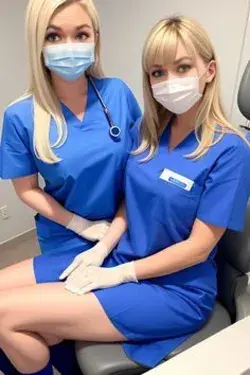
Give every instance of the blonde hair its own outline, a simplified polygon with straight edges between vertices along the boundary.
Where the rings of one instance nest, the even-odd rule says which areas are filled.
[[[94,30],[98,35],[95,51],[95,63],[86,72],[95,77],[102,77],[103,73],[100,62],[100,25],[97,12],[92,0],[29,0],[26,16],[26,32],[28,43],[30,67],[31,80],[29,89],[16,101],[19,101],[31,96],[33,97],[34,113],[34,135],[33,140],[35,153],[38,158],[47,163],[51,164],[61,161],[53,151],[51,147],[60,147],[66,141],[68,132],[66,123],[62,113],[60,103],[53,89],[49,73],[43,62],[42,52],[47,28],[50,20],[56,10],[75,2],[80,3],[92,20]],[[50,122],[52,117],[57,125],[58,138],[55,144],[51,146],[49,139]]]
[[[141,128],[141,135],[142,139],[138,149],[132,153],[139,154],[149,149],[149,154],[143,161],[151,159],[154,155],[158,146],[159,138],[163,132],[166,125],[173,115],[173,113],[167,110],[154,99],[149,79],[149,73],[155,63],[164,66],[175,61],[178,42],[181,41],[195,61],[195,55],[199,55],[206,64],[215,61],[217,69],[216,74],[212,81],[206,84],[206,87],[196,115],[195,131],[199,146],[187,157],[194,158],[198,158],[204,155],[209,149],[212,146],[220,141],[225,133],[231,132],[237,134],[245,140],[243,133],[227,121],[225,114],[223,110],[220,96],[218,63],[213,46],[206,32],[197,22],[182,16],[174,16],[157,23],[150,33],[144,47],[142,60],[143,72],[143,89],[145,110]],[[215,132],[221,133],[219,137],[214,141]],[[218,131],[218,125],[222,126]]]

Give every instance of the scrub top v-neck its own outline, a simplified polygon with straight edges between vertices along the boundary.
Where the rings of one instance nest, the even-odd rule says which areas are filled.
[[[116,140],[109,135],[109,125],[100,102],[92,86],[88,82],[88,94],[86,110],[81,122],[66,105],[62,103],[62,111],[67,124],[68,134],[66,142],[60,148],[54,148],[54,151],[61,161],[52,165],[45,163],[37,158],[34,152],[33,145],[34,124],[33,119],[33,97],[28,98],[10,106],[5,112],[0,152],[0,176],[5,179],[12,179],[40,173],[45,182],[44,190],[53,197],[68,210],[90,220],[112,220],[123,197],[124,170],[131,147],[130,129],[141,114],[138,104],[132,93],[125,83],[118,79],[108,78],[99,79],[92,78],[110,112],[114,123],[122,129],[121,137]],[[36,215],[36,222],[38,238],[43,252],[62,251],[78,246],[89,248],[92,244],[60,225],[40,215]],[[52,146],[55,142],[58,136],[55,123],[52,118],[49,137]]]
[[[249,146],[238,135],[225,134],[222,140],[210,148],[206,154],[196,160],[185,157],[197,148],[198,142],[193,131],[169,153],[169,146],[172,124],[168,124],[161,138],[158,150],[153,158],[146,162],[139,162],[148,155],[148,150],[139,155],[131,155],[127,163],[125,185],[126,212],[128,224],[128,229],[115,249],[105,261],[104,266],[111,267],[150,256],[188,239],[196,219],[212,225],[239,231],[243,230],[247,203],[250,193],[250,176],[249,172],[250,156]],[[95,291],[96,295],[113,324],[129,341],[122,344],[127,355],[134,361],[150,367],[157,365],[180,344],[201,328],[210,315],[214,306],[217,292],[216,265],[214,259],[217,248],[216,246],[206,260],[196,265],[171,274],[146,280],[141,280],[137,283],[129,283],[112,288]],[[135,149],[140,145],[140,120],[132,131]]]

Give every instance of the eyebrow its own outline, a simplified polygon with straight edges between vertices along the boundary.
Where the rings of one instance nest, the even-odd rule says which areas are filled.
[[[184,56],[174,61],[175,66],[176,65],[178,64],[183,60],[191,60],[192,62],[192,58],[189,56]]]
[[[77,25],[76,30],[79,30],[83,28],[87,28],[91,29],[91,26],[87,24],[83,24],[78,26]],[[47,30],[51,29],[58,30],[62,30],[60,27],[52,24],[50,24],[47,29]]]
[[[192,58],[189,56],[184,56],[178,59],[173,62],[174,65],[177,65],[184,60],[188,60],[192,61]],[[152,66],[154,67],[152,68],[162,68],[163,66],[158,64],[156,64]]]

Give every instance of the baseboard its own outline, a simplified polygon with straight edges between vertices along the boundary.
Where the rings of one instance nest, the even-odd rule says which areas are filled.
[[[9,239],[5,241],[0,243],[0,248],[1,246],[1,245],[5,245],[7,244],[13,246],[14,246],[20,243],[21,242],[34,238],[35,234],[35,227],[34,227],[30,229],[29,230],[22,233]]]

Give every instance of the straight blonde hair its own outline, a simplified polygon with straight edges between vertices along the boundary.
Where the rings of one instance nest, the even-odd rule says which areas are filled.
[[[92,76],[99,77],[104,77],[100,61],[100,48],[101,44],[100,37],[100,23],[97,11],[92,0],[30,0],[28,4],[26,15],[26,33],[28,45],[30,69],[30,87],[16,102],[32,96],[33,100],[34,114],[34,132],[33,143],[36,156],[44,162],[51,164],[59,162],[61,159],[57,157],[52,148],[56,148],[61,146],[65,143],[68,134],[67,125],[63,116],[59,100],[54,91],[51,83],[50,74],[44,64],[42,53],[47,28],[51,18],[55,12],[61,7],[66,6],[75,2],[80,3],[91,18],[94,30],[98,36],[95,51],[95,63],[86,72]],[[51,117],[55,120],[58,134],[58,138],[54,145],[50,144],[49,136]]]
[[[217,69],[215,77],[211,82],[207,84],[197,112],[195,126],[196,137],[198,141],[198,147],[191,154],[186,156],[192,158],[199,158],[205,154],[212,146],[220,141],[225,133],[235,133],[245,140],[243,133],[233,125],[229,123],[223,110],[220,95],[218,61],[214,48],[205,30],[195,21],[182,16],[175,16],[160,21],[151,30],[144,46],[142,59],[143,77],[143,90],[145,110],[141,128],[141,143],[138,148],[132,154],[139,154],[149,149],[149,154],[143,161],[151,159],[155,154],[158,146],[159,138],[173,115],[174,114],[166,109],[154,99],[149,79],[149,73],[155,63],[162,66],[173,63],[176,57],[178,42],[181,41],[195,62],[195,56],[199,55],[207,66],[211,61],[215,61]],[[220,133],[219,137],[214,141],[216,131]]]

